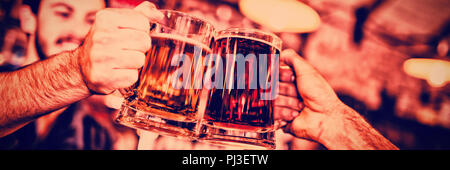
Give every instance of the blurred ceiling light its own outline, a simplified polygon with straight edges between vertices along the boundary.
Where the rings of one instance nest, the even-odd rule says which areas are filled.
[[[232,18],[232,12],[233,12],[230,6],[222,5],[220,5],[217,7],[216,14],[221,20],[228,21]]]
[[[420,59],[416,58],[414,59],[410,59],[406,60],[403,64],[403,68],[406,73],[411,76],[418,78],[424,79],[433,87],[441,87],[445,85],[446,85],[446,83],[450,82],[450,62],[448,61],[441,60],[437,59]]]
[[[319,27],[320,23],[320,18],[316,11],[310,7],[296,0],[239,0],[239,7],[241,11],[245,16],[249,18],[255,22],[264,26],[268,28],[274,32],[287,32],[300,33],[311,32],[315,30]]]

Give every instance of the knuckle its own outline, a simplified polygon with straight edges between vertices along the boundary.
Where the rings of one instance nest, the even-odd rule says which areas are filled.
[[[122,86],[124,87],[128,87],[134,84],[138,79],[138,74],[137,70],[132,70],[128,72],[127,71],[127,75],[126,73],[124,78],[123,76],[123,81],[124,81]]]
[[[133,70],[133,72],[130,76],[130,78],[129,76],[131,84],[130,85],[134,84],[138,79],[138,74],[137,70]]]
[[[147,37],[149,36],[140,31],[133,31],[135,30],[127,32],[132,35],[129,36],[133,37],[133,40],[136,41],[136,40],[140,42],[141,43],[145,42],[146,40],[147,42]]]
[[[145,54],[138,52],[126,52],[120,57],[116,57],[115,59],[116,65],[121,67],[124,68],[139,68],[143,66],[144,62],[143,55]],[[127,57],[124,57],[125,56]]]
[[[136,47],[139,51],[144,52],[148,51],[150,49],[151,45],[151,39],[149,35],[143,32],[137,32],[139,33],[134,32],[130,32],[130,34],[132,35],[128,36],[133,38],[128,38],[128,39],[130,42],[130,44],[134,44],[138,45]]]
[[[145,63],[145,57],[146,57],[144,53],[139,53],[139,54],[136,58],[135,60],[137,68],[138,68],[142,67]]]
[[[148,20],[145,16],[145,15],[140,12],[134,11],[133,12],[134,18],[138,21],[144,23],[148,23]]]
[[[89,52],[90,58],[92,62],[97,62],[98,59],[103,58],[103,54],[102,50],[97,50],[97,47],[95,46],[93,46],[92,50]]]
[[[149,30],[150,28],[150,24],[148,19],[147,18],[146,16],[141,13],[136,11],[134,11],[129,15],[131,16],[127,19],[135,21],[135,23],[139,23],[140,24],[136,24],[137,29],[142,30]]]
[[[92,35],[92,40],[94,43],[101,44],[106,44],[111,41],[111,37],[107,35],[109,35],[109,34],[101,32],[97,32]]]
[[[147,34],[145,34],[144,39],[144,44],[143,42],[144,46],[144,50],[147,51],[151,48],[151,37]]]
[[[95,63],[97,58],[99,57],[99,53],[98,55],[99,52],[96,50],[91,50],[89,53],[89,58],[91,62],[91,63]]]
[[[111,53],[107,52],[108,50],[94,50],[90,52],[91,56],[90,59],[93,67],[107,67],[109,63],[110,65],[113,57],[114,59],[114,53]]]
[[[138,12],[134,10],[130,9],[120,9],[120,17],[127,20],[133,20],[131,21],[141,22],[143,18],[144,19],[142,15]]]
[[[104,14],[106,10],[106,9],[105,9],[98,11],[95,15],[96,21],[102,20],[104,15],[106,14]]]
[[[144,17],[141,11],[139,11],[132,9],[125,9],[128,15],[132,15],[133,18],[138,19],[145,19],[145,15]]]

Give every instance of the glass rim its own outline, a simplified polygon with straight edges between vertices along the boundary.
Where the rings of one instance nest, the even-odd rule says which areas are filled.
[[[216,30],[215,36],[215,40],[220,39],[225,37],[234,36],[232,35],[226,35],[228,33],[229,34],[233,34],[233,33],[237,36],[239,36],[238,32],[239,33],[255,33],[260,35],[272,37],[273,39],[272,41],[268,41],[268,40],[253,36],[246,35],[242,35],[242,37],[246,37],[253,38],[269,43],[269,45],[272,45],[281,50],[282,46],[282,41],[280,37],[271,32],[260,30],[261,29],[249,28],[232,27],[230,28],[225,29],[217,31]],[[219,36],[221,34],[225,34],[225,35]]]
[[[213,24],[209,21],[193,15],[188,13],[175,10],[167,9],[161,9],[158,11],[163,12],[167,12],[179,14],[179,15],[188,17],[192,19],[192,20],[204,22],[205,23],[213,29],[214,32],[215,30],[215,28]]]

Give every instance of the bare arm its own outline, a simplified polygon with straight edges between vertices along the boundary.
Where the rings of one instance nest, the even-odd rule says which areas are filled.
[[[349,107],[344,104],[340,109],[336,109],[335,117],[331,116],[328,121],[330,123],[325,123],[329,127],[321,127],[324,129],[321,134],[318,134],[317,141],[322,144],[329,149],[338,150],[395,150],[399,149],[383,136],[375,129],[358,113]]]
[[[50,58],[14,72],[0,73],[0,98],[0,137],[4,136],[23,126],[28,122],[51,111],[61,108],[89,96],[91,91],[102,94],[110,94],[116,89],[128,87],[135,83],[138,77],[138,69],[144,64],[146,51],[150,48],[151,42],[149,34],[149,21],[162,20],[163,14],[157,10],[154,4],[145,1],[133,9],[105,9],[97,12],[95,21],[84,41],[82,46],[71,52],[64,52]]]
[[[76,51],[64,52],[45,60],[36,63],[14,72],[0,73],[0,81],[2,84],[0,87],[0,95],[2,99],[0,102],[0,136],[4,136],[14,130],[19,128],[29,121],[49,112],[63,107],[89,96],[90,93],[84,82],[80,72]]]

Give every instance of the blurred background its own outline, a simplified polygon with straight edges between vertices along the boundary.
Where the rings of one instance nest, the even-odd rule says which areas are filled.
[[[276,33],[283,41],[283,49],[293,48],[320,71],[338,94],[342,101],[356,110],[382,134],[401,149],[450,149],[450,59],[449,55],[450,35],[450,0],[347,0],[343,1],[329,0],[181,0],[150,0],[161,9],[173,9],[189,13],[209,21],[214,24],[217,30],[233,27],[255,28]],[[21,0],[0,0],[0,71],[15,70],[27,64],[27,35],[20,27],[19,12]],[[115,110],[103,100],[99,102],[89,102],[90,107],[86,107],[100,121],[103,127],[113,134],[112,147],[96,148],[97,149],[137,149],[138,135],[130,129],[111,123]],[[220,149],[222,147],[178,142],[175,139],[154,135],[154,145],[144,148],[148,149]],[[326,149],[318,143],[295,138],[277,130],[277,149]],[[108,0],[109,7],[133,7],[143,0]],[[50,145],[42,148],[52,148]]]

